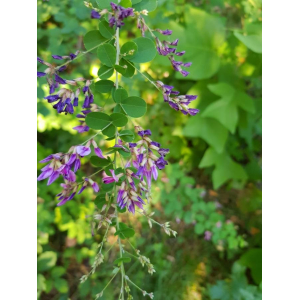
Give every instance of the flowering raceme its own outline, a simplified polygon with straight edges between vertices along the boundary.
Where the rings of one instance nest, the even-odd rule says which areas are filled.
[[[59,61],[66,61],[61,65],[51,64],[38,57],[37,61],[48,68],[36,74],[40,78],[46,78],[50,93],[44,98],[58,113],[75,114],[80,124],[72,128],[82,135],[89,133],[91,129],[98,131],[83,144],[71,146],[68,152],[51,154],[39,163],[48,163],[41,170],[38,180],[48,180],[47,185],[51,184],[60,178],[64,181],[60,184],[63,190],[58,194],[58,206],[67,205],[68,201],[74,200],[75,196],[84,192],[87,188],[91,188],[98,195],[95,202],[96,208],[92,223],[98,222],[98,230],[102,225],[108,227],[90,274],[82,276],[81,282],[85,281],[89,275],[95,272],[96,267],[103,262],[102,247],[111,226],[115,227],[119,242],[121,261],[117,272],[121,272],[125,287],[131,281],[125,274],[125,270],[122,260],[123,247],[120,239],[131,237],[134,231],[123,223],[119,222],[118,214],[127,211],[132,214],[139,213],[146,217],[151,228],[152,222],[158,224],[167,234],[176,236],[176,232],[169,227],[169,223],[161,224],[151,218],[153,214],[146,211],[146,206],[151,200],[151,191],[152,181],[158,180],[160,171],[168,165],[166,158],[170,150],[162,147],[159,142],[151,139],[152,134],[150,129],[145,130],[133,122],[132,118],[140,118],[146,113],[147,105],[142,98],[135,96],[128,96],[127,91],[119,86],[119,74],[129,78],[133,76],[136,70],[141,73],[132,60],[132,57],[141,62],[148,61],[141,49],[147,44],[153,59],[157,51],[160,55],[168,57],[174,69],[186,77],[189,73],[182,68],[187,68],[192,64],[174,60],[184,55],[184,51],[180,52],[176,50],[179,40],[169,41],[165,40],[161,41],[154,33],[171,36],[172,30],[150,29],[142,15],[147,15],[146,9],[136,10],[134,6],[125,8],[118,4],[111,2],[107,8],[95,8],[90,2],[85,2],[86,6],[91,9],[91,19],[101,19],[99,26],[103,26],[102,31],[111,37],[111,31],[116,31],[110,39],[103,37],[98,44],[84,52],[77,51],[68,55],[53,54],[52,58]],[[77,78],[71,80],[63,78],[61,74],[67,69],[68,65],[96,48],[97,55],[106,72],[111,72],[109,77],[93,79]],[[186,115],[195,116],[200,110],[189,107],[190,103],[196,99],[197,95],[182,95],[171,86],[159,81],[153,82],[146,77],[161,93],[165,102],[172,108]],[[133,42],[128,42],[120,47],[119,32],[129,18],[137,20],[137,26],[141,31],[140,44]],[[100,107],[95,92],[95,88],[99,92],[110,93],[115,103],[115,107],[107,109],[108,113],[104,113],[104,107]],[[85,171],[81,164],[89,160],[98,169],[94,174],[86,175],[78,181],[78,170]],[[114,146],[104,153],[96,140],[99,134],[105,136],[107,140],[115,140]],[[141,255],[136,248],[136,252],[142,265],[146,264],[151,275],[155,271],[149,259]],[[133,123],[136,134],[128,129],[122,129],[130,119]],[[151,35],[153,42],[148,38],[144,37],[147,30]],[[115,82],[105,79],[112,76],[115,72]],[[153,293],[142,292],[153,299]],[[93,31],[93,39],[87,42],[95,44]],[[128,290],[128,299],[132,299]],[[100,29],[96,36],[101,36]],[[124,296],[125,288],[120,293]],[[140,8],[144,5],[141,1]]]

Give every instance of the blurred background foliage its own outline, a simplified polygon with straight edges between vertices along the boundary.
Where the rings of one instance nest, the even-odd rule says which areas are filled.
[[[157,10],[148,14],[147,21],[153,28],[173,29],[172,39],[179,38],[179,50],[186,50],[185,62],[192,61],[191,74],[186,79],[173,71],[166,58],[158,56],[150,63],[143,64],[139,67],[154,79],[173,86],[183,94],[195,94],[200,97],[192,104],[201,111],[196,117],[187,117],[169,108],[155,88],[138,73],[132,79],[122,78],[121,85],[128,90],[130,95],[139,95],[145,99],[148,105],[147,115],[138,121],[142,127],[151,129],[155,140],[172,150],[168,157],[170,163],[153,187],[153,201],[150,209],[156,212],[154,216],[160,222],[171,221],[171,227],[179,233],[177,238],[170,238],[157,227],[149,228],[146,220],[139,216],[123,215],[124,222],[129,222],[138,234],[131,240],[142,253],[150,258],[157,272],[151,277],[136,261],[128,265],[127,275],[139,285],[149,292],[154,291],[156,300],[176,299],[256,300],[261,299],[261,139],[262,134],[261,121],[262,72],[261,57],[261,0],[159,0]],[[88,272],[103,234],[102,229],[92,238],[90,225],[86,217],[94,212],[94,195],[89,189],[62,207],[56,207],[55,195],[60,191],[59,182],[48,187],[45,182],[38,182],[38,234],[37,241],[38,263],[38,299],[92,299],[101,290],[111,277],[112,263],[116,257],[116,251],[111,251],[97,272],[83,284],[79,285],[79,278]],[[81,0],[38,0],[38,56],[51,63],[51,54],[67,55],[78,50],[84,50],[83,37],[88,31],[97,29],[98,21],[90,19],[89,12]],[[70,146],[81,143],[90,136],[92,132],[80,135],[71,128],[79,124],[74,116],[58,115],[43,98],[48,92],[45,80],[41,79],[38,83],[37,97],[38,123],[38,161],[52,153],[67,151]],[[89,54],[69,65],[65,78],[96,77],[100,64],[95,54]],[[140,35],[133,21],[129,21],[121,31],[121,43]],[[117,279],[104,293],[103,300],[117,299],[119,283]],[[95,94],[96,103],[109,109],[114,104],[109,94]],[[92,174],[95,170],[91,165],[85,164],[81,175]],[[143,299],[142,295],[132,287],[133,299]],[[101,144],[104,149],[112,144],[102,138]],[[115,242],[112,236],[107,244]],[[42,71],[44,66],[38,65],[38,70]],[[38,163],[38,170],[43,166]]]

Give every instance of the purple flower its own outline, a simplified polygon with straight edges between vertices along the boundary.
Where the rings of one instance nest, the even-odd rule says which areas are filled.
[[[143,131],[138,131],[138,135],[140,135],[142,137],[147,136],[151,136],[152,134],[150,130],[145,130]]]
[[[45,179],[51,176],[54,171],[53,168],[49,167],[41,173],[38,177],[37,180],[40,181]]]
[[[80,194],[84,191],[87,186],[87,185],[84,184],[79,191],[78,194]]]
[[[71,60],[73,60],[78,56],[76,54],[70,53],[69,57],[70,57]]]
[[[89,131],[89,127],[88,126],[80,125],[79,126],[73,127],[73,129],[79,131],[77,132],[81,133]]]
[[[101,17],[101,15],[99,14],[100,13],[94,10],[92,10],[91,13],[91,18],[94,19],[100,19]]]
[[[211,240],[212,234],[210,231],[205,231],[204,234],[204,239],[207,240]]]
[[[86,156],[90,154],[91,152],[91,151],[90,147],[81,146],[77,146],[76,149],[77,153],[81,156],[84,157],[82,156]]]
[[[110,4],[113,11],[113,15],[110,16],[109,21],[109,26],[112,27],[115,25],[119,28],[124,25],[124,24],[123,20],[128,17],[130,16],[134,16],[134,13],[132,8],[125,8],[112,2]]]
[[[63,60],[63,57],[59,55],[52,55],[52,59],[53,58],[57,60]]]
[[[167,28],[167,30],[163,30],[157,29],[157,31],[164,35],[171,35],[172,34],[172,30],[168,30]]]
[[[46,73],[42,72],[37,72],[37,76],[38,78],[46,76]]]
[[[169,149],[164,148],[160,148],[158,151],[158,153],[162,156],[167,156],[165,155],[169,153]]]
[[[99,187],[97,183],[95,182],[93,182],[92,185],[93,190],[97,193],[98,191],[99,193]]]
[[[199,109],[195,109],[191,108],[189,110],[188,108],[188,112],[191,116],[195,116],[198,112],[199,114]]]
[[[55,81],[61,84],[66,84],[66,80],[62,78],[56,74],[55,75]]]
[[[110,171],[112,175],[111,177],[109,176],[107,176],[103,178],[103,182],[104,184],[108,184],[114,182],[118,182],[119,178],[118,176],[120,176],[120,177],[124,174],[118,174],[120,175],[116,176],[114,170],[110,170]]]
[[[58,70],[58,72],[62,72],[67,69],[67,66],[65,65],[63,66],[61,66]]]
[[[43,64],[44,62],[41,58],[37,57],[37,61]]]
[[[175,55],[179,56],[183,56],[185,53],[185,51],[180,51],[182,52],[176,52]]]
[[[106,157],[104,157],[102,152],[100,148],[96,147],[98,148],[94,148],[94,151],[97,156],[104,159]]]
[[[53,172],[49,178],[47,185],[50,185],[51,184],[59,177],[60,173],[60,172],[56,170],[56,171]]]
[[[186,70],[181,70],[180,72],[184,77],[188,76],[189,72],[185,71]]]
[[[165,165],[168,165],[168,162],[166,160],[165,161],[163,157],[161,157],[156,161],[155,162],[155,163],[158,168],[159,170],[160,168],[160,170],[165,168]]]

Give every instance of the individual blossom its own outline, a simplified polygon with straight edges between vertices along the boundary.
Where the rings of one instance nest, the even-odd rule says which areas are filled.
[[[94,19],[100,19],[101,18],[101,14],[97,11],[94,9],[91,11],[91,18]]]
[[[118,182],[119,181],[119,177],[120,178],[125,174],[121,173],[117,175],[116,175],[114,170],[111,169],[110,172],[112,176],[107,176],[107,175],[103,177],[103,183],[105,184],[109,184],[114,182]]]
[[[208,241],[211,240],[212,234],[213,233],[209,231],[205,231],[204,234],[204,239]]]
[[[156,85],[162,92],[163,94],[164,101],[168,103],[170,107],[186,115],[188,114],[192,116],[194,116],[200,111],[197,109],[193,108],[189,108],[188,106],[192,101],[196,100],[198,96],[196,95],[179,95],[179,93],[180,92],[172,90],[175,88],[172,86],[166,85],[162,82],[157,80]]]

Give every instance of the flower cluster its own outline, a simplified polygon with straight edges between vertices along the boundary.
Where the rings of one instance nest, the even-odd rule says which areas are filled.
[[[174,69],[175,70],[179,72],[185,77],[190,73],[182,68],[185,67],[185,68],[190,67],[192,63],[191,62],[185,63],[178,61],[175,60],[174,55],[177,56],[183,56],[185,53],[185,51],[176,51],[176,48],[178,44],[179,40],[180,39],[177,39],[172,42],[166,41],[167,40],[162,41],[161,42],[159,38],[155,37],[156,47],[159,54],[168,57]],[[168,35],[168,36],[172,34],[172,30],[164,30],[156,29],[156,31],[164,35]]]
[[[54,103],[53,108],[57,110],[58,113],[73,114],[74,112],[74,107],[77,107],[79,99],[78,99],[80,92],[79,82],[85,82],[85,86],[81,89],[85,97],[85,99],[82,108],[90,108],[90,106],[94,101],[94,97],[89,87],[92,82],[83,78],[78,78],[70,80],[64,79],[57,74],[65,70],[67,66],[57,67],[49,63],[44,61],[38,57],[37,60],[48,67],[44,72],[37,72],[37,77],[42,77],[47,76],[47,80],[50,90],[50,95],[43,97],[50,103]],[[56,94],[54,94],[55,90],[61,85],[65,85],[67,84],[73,86],[79,87],[74,91],[65,88],[61,88]],[[53,55],[53,58],[58,59],[62,59],[67,58],[64,56]],[[67,57],[74,59],[77,54],[71,54]]]
[[[123,27],[121,26],[125,25],[123,21],[126,18],[130,16],[134,17],[134,13],[132,8],[125,8],[112,2],[110,4],[113,11],[113,14],[109,13],[109,25],[110,27],[114,27],[115,24],[117,28]]]
[[[188,106],[191,102],[195,100],[199,96],[193,95],[179,95],[179,93],[180,92],[172,90],[175,88],[172,86],[166,85],[162,82],[157,80],[156,85],[163,93],[164,101],[166,102],[174,109],[178,111],[180,111],[185,115],[189,114],[193,116],[197,114],[199,111],[198,109],[190,108]]]
[[[169,36],[172,34],[172,30],[166,29],[168,30],[163,30],[159,29],[151,30],[146,24],[144,19],[140,16],[139,17],[137,22],[137,26],[140,30],[142,34],[142,36],[145,36],[145,31],[148,29],[150,32],[155,41],[157,50],[160,55],[168,57],[174,69],[179,72],[185,77],[190,73],[182,68],[185,68],[190,67],[192,63],[191,62],[185,63],[178,61],[175,60],[174,56],[183,56],[185,53],[185,51],[177,51],[176,48],[178,44],[179,40],[180,39],[177,39],[171,42],[165,40],[161,41],[158,37],[153,34],[153,31],[159,32],[161,34],[165,36]]]
[[[110,12],[106,9],[100,10],[96,8],[93,7],[91,3],[85,2],[85,4],[88,8],[92,8],[91,14],[91,18],[94,19],[100,19],[104,14],[108,14],[108,18],[109,24],[110,27],[114,27],[116,25],[117,29],[125,25],[123,21],[126,18],[131,16],[133,17],[134,16],[134,12],[132,8],[125,8],[112,2],[110,4],[112,11],[113,12]]]
[[[152,135],[150,130],[142,130],[137,126],[138,134],[142,139],[136,143],[129,143],[129,148],[131,153],[131,157],[127,162],[125,166],[125,173],[115,174],[114,170],[110,170],[112,176],[108,176],[102,179],[105,184],[116,182],[125,175],[125,178],[120,187],[117,198],[117,204],[122,208],[127,207],[129,212],[134,214],[136,206],[143,210],[143,206],[145,203],[142,198],[143,194],[148,201],[150,197],[151,184],[152,178],[157,181],[158,175],[158,169],[163,169],[168,164],[164,157],[169,151],[169,149],[161,148],[159,143],[153,141],[148,137]],[[119,142],[115,147],[125,147]],[[152,152],[156,150],[159,156],[156,155]]]
[[[72,146],[67,153],[60,153],[52,154],[39,162],[42,163],[50,163],[42,168],[42,173],[38,176],[38,180],[40,181],[48,178],[47,186],[51,184],[55,181],[61,176],[65,179],[65,183],[60,185],[63,187],[63,191],[57,195],[60,201],[58,204],[59,206],[65,204],[65,202],[71,200],[75,195],[80,184],[76,183],[76,177],[75,173],[80,169],[81,165],[81,158],[90,154],[91,152],[90,145],[93,145],[95,154],[100,158],[104,158],[104,157],[100,148],[98,148],[97,143],[93,140],[89,140],[85,146],[81,145],[77,146]],[[99,191],[99,187],[96,182],[95,182],[89,178],[85,178],[82,186],[78,194],[79,194],[90,184],[96,193]]]

